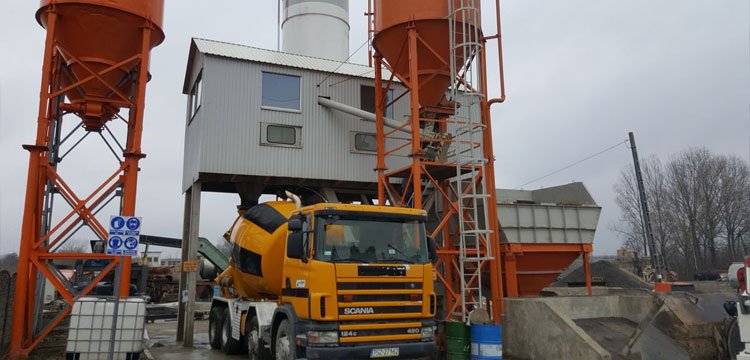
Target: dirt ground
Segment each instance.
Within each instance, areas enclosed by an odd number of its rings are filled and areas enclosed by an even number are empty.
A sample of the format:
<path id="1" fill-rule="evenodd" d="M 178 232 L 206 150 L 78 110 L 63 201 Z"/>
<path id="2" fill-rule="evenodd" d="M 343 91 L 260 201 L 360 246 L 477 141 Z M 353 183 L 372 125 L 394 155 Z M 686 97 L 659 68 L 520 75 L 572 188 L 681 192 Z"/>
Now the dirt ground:
<path id="1" fill-rule="evenodd" d="M 149 336 L 148 346 L 148 350 L 154 360 L 182 360 L 215 359 L 219 360 L 224 359 L 241 359 L 245 357 L 241 355 L 231 356 L 226 355 L 219 351 L 210 349 L 208 341 L 208 320 L 195 320 L 194 348 L 185 348 L 180 344 L 176 343 L 177 321 L 166 321 L 147 324 L 146 328 Z"/>

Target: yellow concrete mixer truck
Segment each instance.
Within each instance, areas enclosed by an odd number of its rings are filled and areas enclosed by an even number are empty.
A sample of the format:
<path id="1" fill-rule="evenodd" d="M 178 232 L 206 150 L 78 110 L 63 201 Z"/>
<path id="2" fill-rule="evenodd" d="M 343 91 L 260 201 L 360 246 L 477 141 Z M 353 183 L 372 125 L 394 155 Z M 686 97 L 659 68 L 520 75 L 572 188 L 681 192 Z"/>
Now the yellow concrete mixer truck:
<path id="1" fill-rule="evenodd" d="M 212 347 L 228 353 L 248 352 L 251 359 L 359 359 L 382 358 L 425 358 L 436 352 L 435 331 L 436 296 L 433 287 L 434 277 L 432 263 L 436 258 L 434 241 L 425 235 L 426 213 L 422 210 L 364 205 L 322 203 L 305 207 L 300 206 L 299 198 L 290 196 L 296 200 L 267 202 L 252 207 L 238 217 L 227 236 L 233 247 L 230 266 L 215 279 L 220 287 L 220 296 L 213 297 L 210 315 L 209 339 Z"/>

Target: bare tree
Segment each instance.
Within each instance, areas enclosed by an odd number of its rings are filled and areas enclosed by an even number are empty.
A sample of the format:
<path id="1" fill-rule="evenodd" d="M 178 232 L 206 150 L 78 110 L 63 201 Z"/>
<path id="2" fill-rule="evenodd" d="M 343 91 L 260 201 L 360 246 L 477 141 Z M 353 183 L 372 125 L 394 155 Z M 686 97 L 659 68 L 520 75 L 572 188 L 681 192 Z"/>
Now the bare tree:
<path id="1" fill-rule="evenodd" d="M 87 242 L 80 240 L 73 239 L 69 239 L 69 240 L 59 247 L 57 251 L 59 253 L 90 253 L 90 246 Z"/>
<path id="2" fill-rule="evenodd" d="M 15 252 L 11 254 L 8 254 L 0 256 L 0 271 L 7 271 L 11 273 L 15 273 L 17 268 L 18 262 L 18 256 Z"/>
<path id="3" fill-rule="evenodd" d="M 740 260 L 747 249 L 739 243 L 747 231 L 747 223 L 750 207 L 750 172 L 745 162 L 736 157 L 731 156 L 722 158 L 725 163 L 717 177 L 719 192 L 720 216 L 727 247 L 728 256 L 731 261 Z"/>
<path id="4" fill-rule="evenodd" d="M 750 169 L 747 163 L 737 157 L 716 155 L 704 148 L 686 150 L 674 156 L 665 165 L 656 157 L 647 158 L 643 163 L 644 183 L 649 203 L 655 245 L 666 266 L 676 270 L 684 277 L 703 271 L 726 267 L 730 261 L 738 260 L 750 250 L 750 199 Z M 634 172 L 630 166 L 625 169 L 613 187 L 621 214 L 619 221 L 610 226 L 621 235 L 625 243 L 643 254 L 647 254 Z"/>

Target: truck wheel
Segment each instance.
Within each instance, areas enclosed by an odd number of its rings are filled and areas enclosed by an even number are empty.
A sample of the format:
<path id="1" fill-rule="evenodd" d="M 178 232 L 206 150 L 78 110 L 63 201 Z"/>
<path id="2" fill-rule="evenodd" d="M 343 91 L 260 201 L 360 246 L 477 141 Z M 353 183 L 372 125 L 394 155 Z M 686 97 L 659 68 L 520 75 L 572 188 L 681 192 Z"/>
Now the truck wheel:
<path id="1" fill-rule="evenodd" d="M 241 342 L 232 338 L 232 322 L 230 314 L 228 308 L 224 308 L 222 317 L 223 319 L 223 323 L 221 329 L 221 333 L 220 337 L 221 341 L 221 348 L 224 353 L 230 355 L 236 354 L 240 352 L 242 348 Z"/>
<path id="2" fill-rule="evenodd" d="M 211 348 L 217 350 L 222 348 L 220 335 L 223 324 L 223 319 L 222 317 L 223 313 L 222 308 L 218 307 L 212 307 L 209 316 L 209 341 Z"/>
<path id="3" fill-rule="evenodd" d="M 253 316 L 248 323 L 248 328 L 249 330 L 246 336 L 247 348 L 249 359 L 254 360 L 267 360 L 271 358 L 265 343 L 261 338 L 260 333 L 259 322 L 257 316 Z"/>
<path id="4" fill-rule="evenodd" d="M 294 335 L 290 323 L 286 318 L 280 322 L 276 335 L 275 344 L 275 360 L 293 360 L 296 358 L 296 354 L 294 340 Z"/>

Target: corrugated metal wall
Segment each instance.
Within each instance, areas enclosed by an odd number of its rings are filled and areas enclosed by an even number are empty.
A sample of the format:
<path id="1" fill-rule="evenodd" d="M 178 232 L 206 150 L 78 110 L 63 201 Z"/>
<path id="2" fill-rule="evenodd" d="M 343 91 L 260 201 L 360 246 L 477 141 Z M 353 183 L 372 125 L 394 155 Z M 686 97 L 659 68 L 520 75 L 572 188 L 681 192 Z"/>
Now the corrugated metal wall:
<path id="1" fill-rule="evenodd" d="M 374 124 L 318 105 L 317 98 L 321 95 L 354 107 L 360 107 L 360 85 L 373 85 L 373 80 L 252 62 L 206 55 L 203 63 L 203 96 L 201 108 L 186 130 L 185 159 L 183 189 L 187 189 L 200 173 L 209 173 L 365 182 L 375 182 L 376 155 L 352 152 L 352 131 L 375 132 Z M 262 93 L 262 71 L 301 76 L 301 111 L 297 113 L 261 109 Z M 302 127 L 302 148 L 291 148 L 260 145 L 261 122 Z M 408 96 L 395 104 L 394 119 L 402 121 L 409 110 Z M 388 166 L 393 169 L 401 165 L 393 161 Z M 404 91 L 400 85 L 395 92 L 397 96 Z M 200 68 L 196 66 L 193 70 L 196 75 Z"/>

